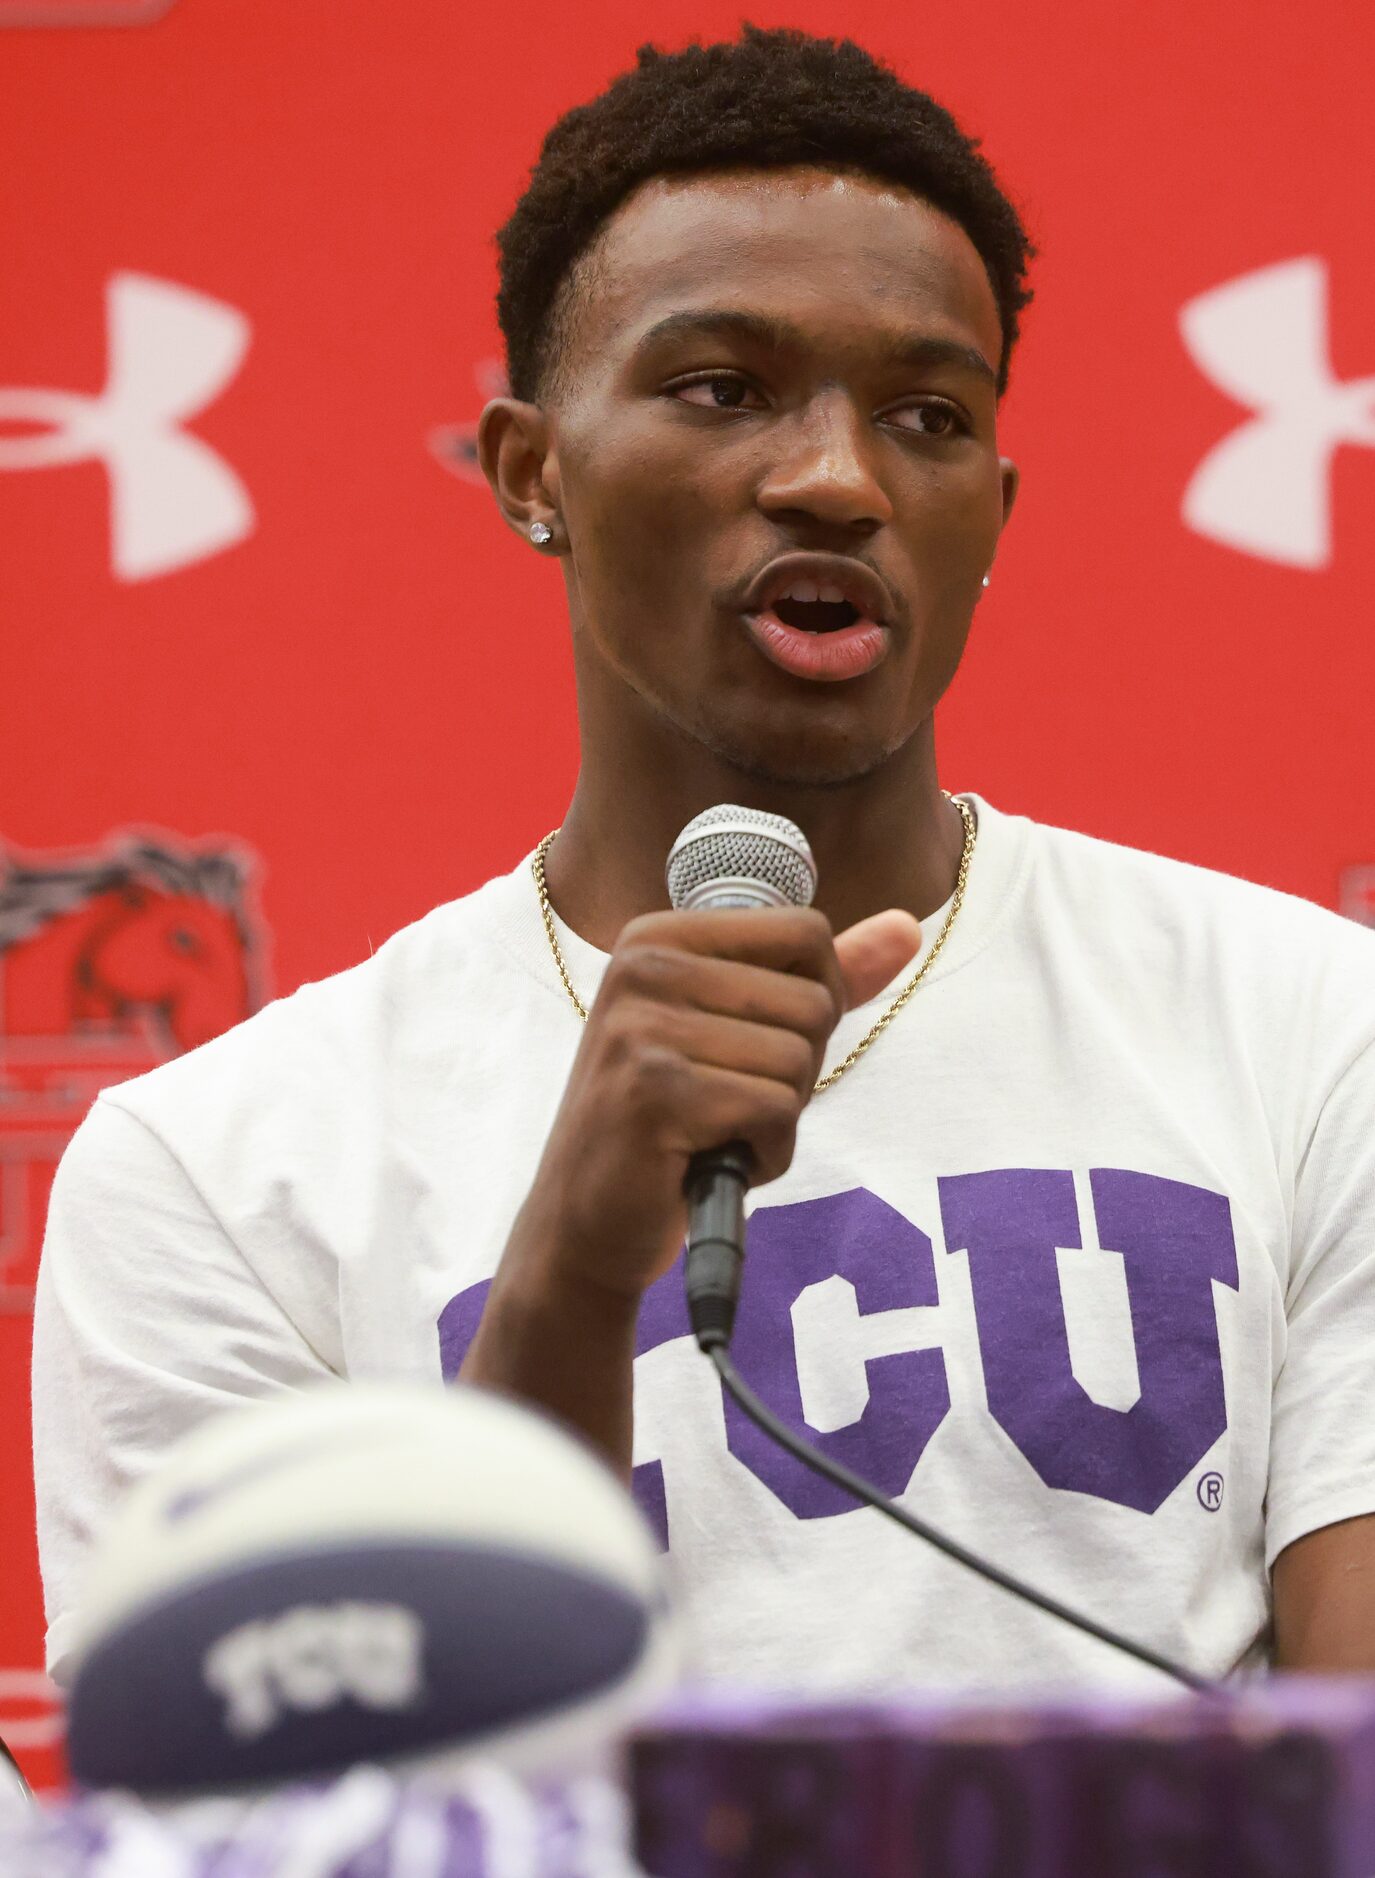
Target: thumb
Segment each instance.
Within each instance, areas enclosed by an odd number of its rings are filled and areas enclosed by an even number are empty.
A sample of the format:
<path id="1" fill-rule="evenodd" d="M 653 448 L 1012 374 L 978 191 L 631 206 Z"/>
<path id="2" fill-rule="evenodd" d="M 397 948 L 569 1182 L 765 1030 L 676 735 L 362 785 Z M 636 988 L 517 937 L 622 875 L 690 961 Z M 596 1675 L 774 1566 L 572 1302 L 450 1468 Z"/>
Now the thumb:
<path id="1" fill-rule="evenodd" d="M 921 944 L 921 928 L 916 919 L 905 911 L 890 909 L 860 921 L 837 936 L 834 945 L 846 993 L 847 1008 L 853 1008 L 876 995 L 916 954 Z"/>

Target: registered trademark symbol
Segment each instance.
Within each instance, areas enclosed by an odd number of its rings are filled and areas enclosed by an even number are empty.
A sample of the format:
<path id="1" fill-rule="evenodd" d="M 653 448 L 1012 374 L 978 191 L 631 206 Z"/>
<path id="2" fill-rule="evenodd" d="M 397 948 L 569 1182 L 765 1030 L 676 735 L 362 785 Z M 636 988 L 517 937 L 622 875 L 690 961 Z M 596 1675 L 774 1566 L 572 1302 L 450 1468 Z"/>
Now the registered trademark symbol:
<path id="1" fill-rule="evenodd" d="M 1213 1512 L 1219 1511 L 1222 1504 L 1224 1487 L 1223 1476 L 1219 1473 L 1210 1471 L 1203 1474 L 1198 1481 L 1196 1491 L 1199 1504 L 1206 1510 Z"/>

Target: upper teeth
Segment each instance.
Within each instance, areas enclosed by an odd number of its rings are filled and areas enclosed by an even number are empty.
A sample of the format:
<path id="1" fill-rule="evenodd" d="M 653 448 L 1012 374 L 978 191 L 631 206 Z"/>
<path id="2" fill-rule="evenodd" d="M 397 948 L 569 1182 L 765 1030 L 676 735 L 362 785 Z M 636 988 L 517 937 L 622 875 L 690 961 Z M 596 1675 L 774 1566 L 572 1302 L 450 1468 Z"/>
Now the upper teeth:
<path id="1" fill-rule="evenodd" d="M 790 599 L 802 602 L 812 602 L 843 603 L 847 597 L 836 583 L 819 583 L 807 580 L 796 580 L 777 598 Z"/>

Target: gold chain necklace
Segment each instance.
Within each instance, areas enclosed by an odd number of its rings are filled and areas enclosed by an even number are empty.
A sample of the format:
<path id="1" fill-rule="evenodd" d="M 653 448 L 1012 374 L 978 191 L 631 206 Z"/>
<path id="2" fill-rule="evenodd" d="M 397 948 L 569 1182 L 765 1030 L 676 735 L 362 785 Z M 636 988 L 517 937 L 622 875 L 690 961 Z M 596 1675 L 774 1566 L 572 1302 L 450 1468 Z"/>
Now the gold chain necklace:
<path id="1" fill-rule="evenodd" d="M 819 1095 L 840 1079 L 872 1046 L 912 997 L 942 949 L 962 904 L 976 837 L 976 824 L 972 809 L 963 799 L 941 792 L 959 811 L 965 831 L 952 904 L 941 930 L 920 967 L 865 1036 L 860 1040 L 839 1065 L 815 1083 L 812 1095 Z M 562 984 L 578 1017 L 585 1022 L 589 1014 L 573 987 L 557 939 L 545 878 L 545 859 L 559 831 L 555 829 L 543 838 L 532 857 L 532 868 L 546 935 Z"/>

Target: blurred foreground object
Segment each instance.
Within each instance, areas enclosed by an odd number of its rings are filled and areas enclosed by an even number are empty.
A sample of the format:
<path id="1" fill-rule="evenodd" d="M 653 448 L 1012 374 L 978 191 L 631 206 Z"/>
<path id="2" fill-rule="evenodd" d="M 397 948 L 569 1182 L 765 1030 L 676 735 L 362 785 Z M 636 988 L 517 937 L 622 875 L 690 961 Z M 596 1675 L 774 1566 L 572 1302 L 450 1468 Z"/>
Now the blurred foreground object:
<path id="1" fill-rule="evenodd" d="M 8 1878 L 603 1878 L 641 1878 L 625 1851 L 625 1802 L 612 1784 L 592 1777 L 536 1790 L 495 1765 L 472 1764 L 442 1784 L 402 1780 L 382 1768 L 357 1768 L 333 1780 L 242 1801 L 205 1800 L 156 1811 L 127 1794 L 97 1794 L 34 1816 L 27 1828 L 0 1829 L 0 1871 Z"/>
<path id="2" fill-rule="evenodd" d="M 21 1771 L 6 1751 L 0 1755 L 0 1828 L 13 1821 L 21 1821 L 31 1813 L 33 1804 L 32 1797 Z"/>
<path id="3" fill-rule="evenodd" d="M 1157 1878 L 1368 1878 L 1375 1869 L 1375 1680 L 1275 1678 L 1216 1695 L 1128 1700 L 1066 1697 L 1012 1707 L 961 1699 L 823 1706 L 764 1700 L 694 1699 L 644 1729 L 632 1749 L 635 1856 L 653 1878 L 760 1878 L 768 1872 L 839 1878 Z"/>
<path id="4" fill-rule="evenodd" d="M 94 1554 L 81 1610 L 69 1715 L 70 1766 L 78 1783 L 164 1797 L 262 1788 L 371 1762 L 444 1769 L 477 1754 L 538 1775 L 587 1767 L 670 1680 L 673 1652 L 656 1541 L 622 1486 L 591 1451 L 546 1418 L 478 1389 L 341 1384 L 239 1409 L 196 1430 L 127 1499 Z"/>

